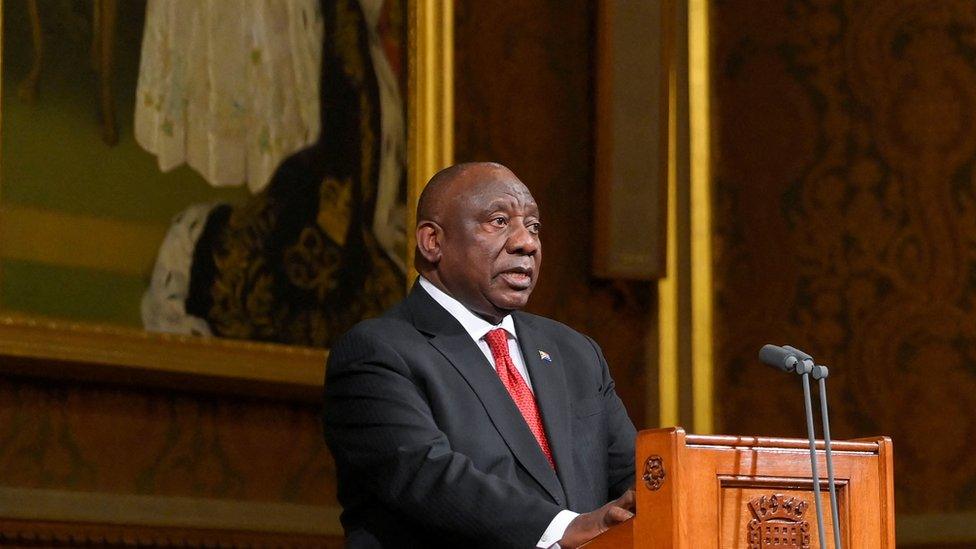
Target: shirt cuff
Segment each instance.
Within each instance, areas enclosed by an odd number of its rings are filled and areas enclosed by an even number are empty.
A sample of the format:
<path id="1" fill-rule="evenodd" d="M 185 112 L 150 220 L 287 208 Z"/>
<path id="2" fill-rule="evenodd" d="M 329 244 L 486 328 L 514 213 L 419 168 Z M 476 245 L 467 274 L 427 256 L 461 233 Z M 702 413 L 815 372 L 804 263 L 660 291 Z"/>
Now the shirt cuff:
<path id="1" fill-rule="evenodd" d="M 562 510 L 554 517 L 540 539 L 536 546 L 539 549 L 559 549 L 558 543 L 562 538 L 568 526 L 579 514 L 568 510 Z"/>

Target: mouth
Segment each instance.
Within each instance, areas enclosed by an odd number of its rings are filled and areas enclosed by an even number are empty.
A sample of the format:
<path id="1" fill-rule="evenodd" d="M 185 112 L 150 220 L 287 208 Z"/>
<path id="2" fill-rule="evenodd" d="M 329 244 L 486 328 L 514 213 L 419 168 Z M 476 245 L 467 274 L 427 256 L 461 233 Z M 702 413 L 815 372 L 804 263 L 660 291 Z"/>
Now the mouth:
<path id="1" fill-rule="evenodd" d="M 509 286 L 514 289 L 519 290 L 529 289 L 532 284 L 533 269 L 526 267 L 516 267 L 501 272 L 499 276 Z"/>

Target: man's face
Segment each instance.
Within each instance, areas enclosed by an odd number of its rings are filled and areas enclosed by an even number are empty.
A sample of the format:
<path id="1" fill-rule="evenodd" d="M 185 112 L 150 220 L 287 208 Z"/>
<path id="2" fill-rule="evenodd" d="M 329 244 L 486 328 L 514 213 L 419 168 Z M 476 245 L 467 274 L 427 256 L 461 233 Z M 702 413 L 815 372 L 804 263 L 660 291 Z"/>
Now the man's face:
<path id="1" fill-rule="evenodd" d="M 540 221 L 538 208 L 529 191 L 513 173 L 504 168 L 477 169 L 463 176 L 461 181 L 456 182 L 444 217 L 441 247 L 442 254 L 437 269 L 440 278 L 451 295 L 475 312 L 495 322 L 510 312 L 525 306 L 538 278 L 541 265 Z"/>

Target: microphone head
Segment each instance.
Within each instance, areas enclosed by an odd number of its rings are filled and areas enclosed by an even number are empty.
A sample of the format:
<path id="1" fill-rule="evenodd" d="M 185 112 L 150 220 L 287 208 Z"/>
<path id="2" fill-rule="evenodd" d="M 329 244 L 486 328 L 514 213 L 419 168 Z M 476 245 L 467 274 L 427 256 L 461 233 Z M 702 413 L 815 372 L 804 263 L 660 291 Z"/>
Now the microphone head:
<path id="1" fill-rule="evenodd" d="M 794 370 L 796 366 L 800 361 L 795 352 L 786 349 L 786 348 L 770 344 L 766 344 L 760 349 L 759 356 L 759 360 L 763 363 L 786 372 L 790 372 Z"/>
<path id="2" fill-rule="evenodd" d="M 788 345 L 785 345 L 781 347 L 788 351 L 793 353 L 798 359 L 803 360 L 808 360 L 813 361 L 813 357 L 810 355 L 798 349 Z"/>

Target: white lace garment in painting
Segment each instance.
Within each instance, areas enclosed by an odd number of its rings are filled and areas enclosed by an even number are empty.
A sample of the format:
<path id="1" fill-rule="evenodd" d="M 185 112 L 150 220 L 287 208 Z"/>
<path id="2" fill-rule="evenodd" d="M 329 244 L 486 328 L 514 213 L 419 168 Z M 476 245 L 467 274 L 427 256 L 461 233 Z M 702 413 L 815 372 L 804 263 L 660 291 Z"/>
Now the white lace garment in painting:
<path id="1" fill-rule="evenodd" d="M 215 187 L 247 184 L 253 194 L 263 189 L 282 159 L 317 140 L 320 130 L 319 85 L 324 25 L 318 0 L 148 0 L 135 107 L 135 138 L 141 146 L 158 157 L 159 168 L 165 172 L 187 163 Z"/>

